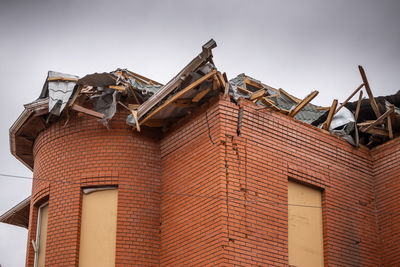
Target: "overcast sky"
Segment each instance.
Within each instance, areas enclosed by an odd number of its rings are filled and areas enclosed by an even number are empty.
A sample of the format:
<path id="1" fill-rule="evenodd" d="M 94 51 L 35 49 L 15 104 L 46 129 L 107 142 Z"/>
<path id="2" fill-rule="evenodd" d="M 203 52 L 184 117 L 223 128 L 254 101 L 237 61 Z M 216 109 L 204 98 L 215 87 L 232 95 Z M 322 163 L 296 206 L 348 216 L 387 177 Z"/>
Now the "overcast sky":
<path id="1" fill-rule="evenodd" d="M 32 176 L 31 172 L 10 155 L 8 129 L 23 110 L 23 105 L 37 99 L 49 69 L 81 76 L 89 73 L 111 71 L 119 67 L 126 68 L 165 84 L 201 50 L 201 46 L 211 38 L 216 40 L 218 47 L 213 50 L 215 63 L 218 69 L 227 73 L 229 80 L 242 72 L 276 88 L 282 88 L 301 99 L 314 89 L 321 92 L 312 103 L 327 106 L 336 98 L 341 102 L 362 83 L 357 66 L 364 65 L 374 96 L 392 94 L 399 90 L 398 79 L 400 72 L 400 1 L 370 1 L 366 0 L 322 1 L 197 1 L 98 1 L 38 0 L 32 1 L 0 0 L 0 80 L 1 84 L 0 111 L 0 174 Z M 25 261 L 27 230 L 0 223 L 0 263 L 2 267 L 23 266 Z M 0 176 L 0 215 L 30 194 L 32 181 Z"/>

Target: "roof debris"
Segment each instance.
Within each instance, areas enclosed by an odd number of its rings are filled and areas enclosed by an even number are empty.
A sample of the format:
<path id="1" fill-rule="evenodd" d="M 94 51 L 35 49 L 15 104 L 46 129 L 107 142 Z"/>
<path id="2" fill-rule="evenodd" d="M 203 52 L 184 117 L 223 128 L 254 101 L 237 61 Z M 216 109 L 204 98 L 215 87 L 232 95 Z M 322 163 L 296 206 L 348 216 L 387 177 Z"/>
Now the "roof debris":
<path id="1" fill-rule="evenodd" d="M 10 129 L 11 152 L 27 166 L 33 168 L 32 146 L 37 134 L 64 114 L 79 113 L 94 117 L 108 128 L 109 122 L 114 116 L 119 105 L 128 110 L 130 110 L 125 122 L 138 132 L 145 127 L 159 128 L 165 131 L 178 119 L 184 116 L 216 95 L 222 95 L 234 102 L 244 99 L 253 103 L 261 109 L 270 109 L 306 123 L 316 126 L 339 136 L 356 146 L 361 144 L 372 147 L 394 138 L 400 135 L 400 92 L 392 96 L 374 98 L 364 70 L 360 65 L 359 67 L 362 83 L 341 105 L 335 98 L 330 107 L 321 107 L 310 103 L 318 95 L 318 91 L 313 91 L 303 99 L 297 98 L 281 88 L 277 89 L 267 85 L 243 73 L 228 81 L 226 74 L 217 69 L 213 61 L 212 49 L 218 45 L 212 39 L 202 46 L 202 51 L 173 78 L 165 85 L 126 69 L 118 69 L 109 73 L 99 73 L 89 74 L 81 78 L 77 76 L 50 71 L 38 100 L 25 106 L 25 110 Z M 364 88 L 370 99 L 361 99 Z M 354 103 L 350 100 L 359 93 L 359 100 Z"/>

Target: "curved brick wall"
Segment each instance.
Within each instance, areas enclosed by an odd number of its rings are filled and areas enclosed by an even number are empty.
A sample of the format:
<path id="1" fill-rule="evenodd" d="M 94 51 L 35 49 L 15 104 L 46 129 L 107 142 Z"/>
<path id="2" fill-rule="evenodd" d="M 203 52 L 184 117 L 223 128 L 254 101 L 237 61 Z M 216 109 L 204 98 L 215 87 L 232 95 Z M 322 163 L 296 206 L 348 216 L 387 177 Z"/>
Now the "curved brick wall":
<path id="1" fill-rule="evenodd" d="M 35 239 L 36 229 L 37 207 L 49 197 L 49 213 L 46 258 L 46 266 L 64 266 L 77 265 L 79 253 L 81 194 L 81 187 L 104 185 L 118 185 L 118 212 L 117 227 L 116 264 L 120 266 L 133 265 L 159 265 L 160 189 L 160 157 L 159 146 L 155 138 L 147 138 L 145 132 L 138 136 L 132 129 L 125 124 L 126 110 L 116 114 L 110 123 L 109 131 L 95 119 L 87 116 L 74 116 L 64 127 L 65 119 L 53 124 L 39 135 L 34 144 L 34 155 L 35 159 L 31 209 L 31 214 L 28 241 L 27 266 L 33 266 L 34 252 L 30 241 Z"/>

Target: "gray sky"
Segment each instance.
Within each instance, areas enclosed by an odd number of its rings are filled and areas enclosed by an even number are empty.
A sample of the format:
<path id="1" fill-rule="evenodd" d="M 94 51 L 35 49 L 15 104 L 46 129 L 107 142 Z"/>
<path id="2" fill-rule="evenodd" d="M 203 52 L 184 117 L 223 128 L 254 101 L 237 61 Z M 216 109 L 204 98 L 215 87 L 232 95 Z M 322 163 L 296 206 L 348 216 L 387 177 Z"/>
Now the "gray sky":
<path id="1" fill-rule="evenodd" d="M 214 50 L 214 60 L 218 69 L 226 72 L 229 79 L 244 73 L 276 88 L 282 88 L 296 96 L 302 98 L 312 90 L 318 90 L 320 93 L 312 103 L 328 106 L 335 97 L 341 102 L 362 82 L 357 67 L 360 63 L 364 66 L 374 95 L 395 94 L 400 88 L 396 82 L 400 71 L 400 1 L 347 0 L 343 1 L 207 1 L 74 1 L 38 0 L 34 1 L 0 0 L 0 78 L 2 89 L 0 120 L 2 126 L 0 130 L 0 173 L 32 176 L 31 172 L 10 155 L 8 129 L 23 110 L 23 104 L 33 101 L 38 97 L 48 70 L 52 70 L 82 76 L 88 73 L 110 71 L 119 67 L 126 68 L 165 84 L 201 50 L 201 45 L 213 37 L 219 46 Z M 27 231 L 21 228 L 0 224 L 0 265 L 7 266 L 24 266 Z M 0 177 L 0 210 L 1 214 L 29 195 L 31 191 L 31 181 L 13 178 Z"/>

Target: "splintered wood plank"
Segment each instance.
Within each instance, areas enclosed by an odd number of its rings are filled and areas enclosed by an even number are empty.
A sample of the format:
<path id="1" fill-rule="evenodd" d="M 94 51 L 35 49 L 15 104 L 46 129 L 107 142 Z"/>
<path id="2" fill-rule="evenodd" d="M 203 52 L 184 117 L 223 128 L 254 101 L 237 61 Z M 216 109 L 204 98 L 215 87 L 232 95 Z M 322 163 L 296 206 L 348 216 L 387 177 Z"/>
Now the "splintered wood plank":
<path id="1" fill-rule="evenodd" d="M 263 97 L 262 96 L 261 101 L 265 106 L 270 107 L 274 110 L 278 111 L 282 110 L 276 106 L 274 101 L 271 100 L 265 97 Z M 288 113 L 287 111 L 286 115 Z"/>
<path id="2" fill-rule="evenodd" d="M 252 92 L 242 87 L 237 86 L 238 91 L 244 94 L 251 94 Z"/>
<path id="3" fill-rule="evenodd" d="M 135 121 L 136 129 L 139 133 L 141 130 L 137 115 L 137 109 L 132 109 L 130 110 L 132 115 L 133 115 Z"/>
<path id="4" fill-rule="evenodd" d="M 301 99 L 295 97 L 284 90 L 285 89 L 279 88 L 279 92 L 284 95 L 291 100 L 296 103 L 302 102 L 301 101 Z"/>
<path id="5" fill-rule="evenodd" d="M 110 84 L 109 88 L 123 92 L 126 92 L 126 88 L 125 86 L 111 85 Z"/>
<path id="6" fill-rule="evenodd" d="M 360 109 L 361 101 L 362 101 L 363 91 L 360 91 L 359 98 L 358 100 L 356 109 L 355 114 L 355 122 L 357 123 L 358 118 Z"/>
<path id="7" fill-rule="evenodd" d="M 329 130 L 330 125 L 333 117 L 335 113 L 336 108 L 338 103 L 338 100 L 336 99 L 334 99 L 330 109 L 328 115 L 327 119 L 323 125 L 322 129 L 323 128 L 325 130 Z"/>
<path id="8" fill-rule="evenodd" d="M 379 118 L 381 115 L 378 107 L 371 90 L 363 67 L 359 65 L 359 70 L 366 90 L 369 97 L 370 103 L 373 110 L 377 118 Z"/>
<path id="9" fill-rule="evenodd" d="M 219 72 L 217 72 L 217 77 L 222 87 L 224 88 L 226 87 L 226 83 L 221 73 Z"/>
<path id="10" fill-rule="evenodd" d="M 200 101 L 207 93 L 211 91 L 211 87 L 208 88 L 198 93 L 192 100 L 192 102 L 196 103 Z"/>
<path id="11" fill-rule="evenodd" d="M 197 86 L 211 77 L 215 74 L 216 74 L 216 70 L 214 68 L 214 70 L 192 83 L 185 88 L 181 90 L 174 95 L 172 96 L 168 99 L 161 105 L 151 112 L 140 121 L 141 125 L 142 124 L 148 120 L 171 103 L 178 99 L 178 98 L 184 94 Z"/>
<path id="12" fill-rule="evenodd" d="M 345 106 L 352 97 L 364 86 L 364 83 L 362 83 L 349 97 L 345 100 L 335 112 L 335 114 L 344 106 Z"/>
<path id="13" fill-rule="evenodd" d="M 293 117 L 297 114 L 310 102 L 317 96 L 319 92 L 317 91 L 313 91 L 299 103 L 298 103 L 294 109 L 289 112 L 288 116 Z"/>
<path id="14" fill-rule="evenodd" d="M 331 110 L 330 109 L 330 107 L 317 107 L 316 110 L 321 111 Z"/>
<path id="15" fill-rule="evenodd" d="M 213 78 L 213 90 L 216 90 L 221 87 L 220 83 L 219 83 L 218 79 L 215 75 L 211 78 Z"/>
<path id="16" fill-rule="evenodd" d="M 71 108 L 74 110 L 97 118 L 102 119 L 104 118 L 104 114 L 88 109 L 81 106 L 77 104 L 73 104 Z"/>
<path id="17" fill-rule="evenodd" d="M 73 105 L 81 91 L 83 87 L 84 86 L 79 86 L 73 95 L 72 98 L 69 103 L 69 107 L 71 107 Z"/>
<path id="18" fill-rule="evenodd" d="M 245 75 L 244 80 L 245 85 L 247 84 L 260 89 L 264 88 L 263 85 L 250 79 L 248 79 Z M 247 90 L 247 87 L 246 88 Z"/>
<path id="19" fill-rule="evenodd" d="M 382 115 L 376 120 L 373 123 L 366 127 L 361 128 L 361 131 L 366 132 L 367 132 L 371 129 L 383 123 L 384 120 L 394 112 L 394 107 L 392 104 L 389 109 Z"/>
<path id="20" fill-rule="evenodd" d="M 54 77 L 50 77 L 46 80 L 49 81 L 59 81 L 72 82 L 76 82 L 80 79 L 76 78 L 70 78 L 58 76 Z"/>
<path id="21" fill-rule="evenodd" d="M 256 100 L 262 97 L 266 94 L 266 90 L 262 89 L 259 90 L 251 94 L 249 98 L 250 101 Z"/>

